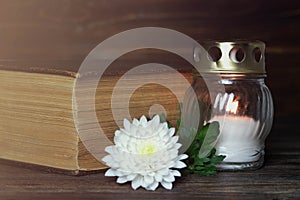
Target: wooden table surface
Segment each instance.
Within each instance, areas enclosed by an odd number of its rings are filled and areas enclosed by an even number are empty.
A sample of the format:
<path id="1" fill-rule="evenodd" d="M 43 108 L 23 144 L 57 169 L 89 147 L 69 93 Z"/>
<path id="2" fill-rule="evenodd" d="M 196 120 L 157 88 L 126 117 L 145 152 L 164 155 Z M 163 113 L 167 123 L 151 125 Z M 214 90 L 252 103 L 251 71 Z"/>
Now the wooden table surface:
<path id="1" fill-rule="evenodd" d="M 118 185 L 113 178 L 104 177 L 104 173 L 93 174 L 82 176 L 70 176 L 61 174 L 51 173 L 44 170 L 26 168 L 3 161 L 0 161 L 0 199 L 92 199 L 163 199 L 187 199 L 191 198 L 226 199 L 300 199 L 300 138 L 298 126 L 300 118 L 289 118 L 279 118 L 275 119 L 274 126 L 272 131 L 267 140 L 266 159 L 265 166 L 257 171 L 237 172 L 220 172 L 216 176 L 202 177 L 191 175 L 180 178 L 176 181 L 172 191 L 167 191 L 160 186 L 156 191 L 152 192 L 141 189 L 134 191 L 131 189 L 130 184 Z"/>

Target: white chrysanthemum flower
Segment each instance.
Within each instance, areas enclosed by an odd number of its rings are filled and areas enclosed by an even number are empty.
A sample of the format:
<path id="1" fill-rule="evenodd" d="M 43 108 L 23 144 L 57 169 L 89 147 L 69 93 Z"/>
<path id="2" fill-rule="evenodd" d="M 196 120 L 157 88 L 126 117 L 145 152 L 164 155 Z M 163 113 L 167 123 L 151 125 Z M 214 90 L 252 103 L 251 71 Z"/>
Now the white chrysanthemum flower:
<path id="1" fill-rule="evenodd" d="M 175 176 L 181 176 L 180 172 L 174 168 L 180 169 L 187 166 L 181 160 L 186 159 L 188 156 L 184 154 L 178 155 L 178 150 L 181 146 L 178 142 L 178 136 L 174 136 L 175 128 L 168 128 L 167 122 L 161 123 L 158 114 L 152 120 L 148 121 L 145 116 L 141 116 L 140 120 L 134 119 L 131 124 L 127 119 L 124 119 L 124 129 L 116 130 L 114 140 L 115 145 L 106 147 L 105 151 L 110 154 L 101 159 L 111 168 L 105 173 L 105 176 L 118 176 L 117 183 L 124 183 L 132 180 L 131 186 L 135 190 L 140 187 L 143 187 L 148 190 L 154 190 L 158 187 L 159 183 L 166 189 L 172 189 L 172 184 L 175 180 Z"/>

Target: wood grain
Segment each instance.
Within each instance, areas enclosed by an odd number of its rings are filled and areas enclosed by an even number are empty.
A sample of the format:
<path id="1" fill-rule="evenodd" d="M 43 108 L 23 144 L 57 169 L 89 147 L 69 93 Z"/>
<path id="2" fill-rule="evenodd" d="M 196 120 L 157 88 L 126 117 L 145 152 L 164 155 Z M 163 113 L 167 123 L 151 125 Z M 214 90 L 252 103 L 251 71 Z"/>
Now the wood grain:
<path id="1" fill-rule="evenodd" d="M 300 118 L 278 118 L 276 123 L 267 141 L 266 162 L 264 167 L 256 171 L 236 172 L 220 172 L 217 176 L 201 177 L 191 175 L 180 178 L 176 181 L 172 191 L 168 191 L 160 187 L 155 192 L 151 192 L 140 189 L 134 191 L 130 188 L 130 184 L 118 185 L 114 178 L 104 177 L 104 172 L 77 177 L 54 173 L 41 170 L 24 168 L 22 166 L 9 164 L 0 160 L 0 199 L 105 199 L 197 199 L 201 198 L 210 199 L 300 199 L 300 157 L 299 134 L 295 134 L 291 133 L 298 130 L 296 126 L 300 121 Z M 284 132 L 284 137 L 281 136 Z"/>
<path id="2" fill-rule="evenodd" d="M 283 0 L 274 1 L 246 0 L 217 1 L 193 0 L 188 1 L 176 0 L 147 0 L 143 1 L 103 0 L 54 0 L 50 1 L 44 0 L 0 0 L 0 63 L 5 64 L 13 62 L 23 65 L 47 65 L 72 69 L 77 69 L 84 58 L 98 43 L 119 32 L 134 28 L 148 26 L 155 26 L 173 29 L 186 34 L 199 41 L 210 39 L 217 40 L 232 40 L 241 38 L 250 40 L 259 39 L 267 43 L 267 71 L 269 76 L 267 82 L 274 96 L 276 110 L 275 114 L 283 116 L 300 114 L 299 100 L 300 86 L 298 79 L 300 62 L 298 58 L 300 51 L 300 27 L 300 14 L 299 10 L 300 4 L 298 0 L 291 0 L 287 2 Z"/>
<path id="3" fill-rule="evenodd" d="M 199 198 L 222 199 L 300 199 L 300 158 L 299 131 L 297 126 L 300 122 L 299 116 L 300 112 L 299 100 L 300 100 L 299 68 L 300 38 L 300 6 L 298 0 L 261 1 L 257 0 L 208 1 L 200 0 L 183 1 L 179 0 L 146 0 L 142 1 L 134 0 L 130 1 L 114 0 L 51 0 L 0 0 L 0 64 L 18 63 L 22 65 L 42 65 L 46 63 L 57 66 L 55 62 L 64 63 L 64 66 L 74 66 L 78 68 L 87 53 L 103 40 L 119 32 L 133 28 L 145 26 L 156 26 L 170 28 L 184 33 L 199 41 L 210 39 L 219 40 L 231 40 L 239 38 L 263 40 L 267 45 L 267 53 L 266 60 L 268 76 L 267 83 L 273 94 L 275 105 L 275 114 L 281 118 L 275 118 L 274 127 L 267 141 L 266 166 L 258 171 L 233 173 L 223 172 L 216 176 L 206 177 L 188 176 L 178 180 L 173 191 L 167 191 L 160 188 L 155 192 L 147 192 L 143 190 L 132 191 L 128 183 L 121 187 L 115 183 L 113 178 L 104 178 L 103 173 L 77 177 L 56 174 L 0 163 L 0 199 L 82 199 L 86 198 L 95 199 L 132 199 L 136 198 L 167 199 Z"/>
<path id="4" fill-rule="evenodd" d="M 278 52 L 285 50 L 299 53 L 299 1 L 292 0 L 287 3 L 283 0 L 270 2 L 257 0 L 251 1 L 204 1 L 192 0 L 188 2 L 177 0 L 152 0 L 140 1 L 136 0 L 128 1 L 116 0 L 106 1 L 88 0 L 55 0 L 51 1 L 43 0 L 1 0 L 0 17 L 0 59 L 27 59 L 31 60 L 46 59 L 69 59 L 82 58 L 96 45 L 108 37 L 125 30 L 146 26 L 154 26 L 170 28 L 184 33 L 200 41 L 207 39 L 221 39 L 230 40 L 239 38 L 252 39 L 259 39 L 265 41 L 269 48 L 269 52 Z"/>

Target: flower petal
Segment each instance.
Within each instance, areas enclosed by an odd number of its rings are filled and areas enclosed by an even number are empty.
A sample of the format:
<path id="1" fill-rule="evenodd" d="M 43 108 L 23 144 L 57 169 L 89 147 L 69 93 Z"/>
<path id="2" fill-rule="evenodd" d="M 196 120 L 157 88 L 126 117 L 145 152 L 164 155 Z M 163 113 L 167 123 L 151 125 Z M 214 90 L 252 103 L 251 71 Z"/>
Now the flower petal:
<path id="1" fill-rule="evenodd" d="M 132 181 L 131 186 L 134 190 L 135 190 L 141 186 L 141 181 L 142 177 L 140 176 L 138 176 Z"/>
<path id="2" fill-rule="evenodd" d="M 154 191 L 158 186 L 159 184 L 159 182 L 155 181 L 145 189 L 150 190 Z"/>
<path id="3" fill-rule="evenodd" d="M 112 169 L 108 169 L 105 174 L 105 176 L 110 177 L 116 176 L 116 172 L 115 174 L 116 170 Z"/>
<path id="4" fill-rule="evenodd" d="M 170 173 L 174 176 L 180 177 L 181 175 L 181 173 L 177 170 L 170 170 Z"/>
<path id="5" fill-rule="evenodd" d="M 183 145 L 179 143 L 176 143 L 176 145 L 175 143 L 173 148 L 177 150 Z"/>
<path id="6" fill-rule="evenodd" d="M 179 159 L 177 160 L 183 160 L 188 158 L 188 155 L 184 154 L 182 154 L 178 156 Z"/>
<path id="7" fill-rule="evenodd" d="M 169 137 L 172 137 L 175 133 L 175 127 L 174 129 L 173 127 L 169 129 Z"/>
<path id="8" fill-rule="evenodd" d="M 116 130 L 115 132 L 115 136 L 119 136 L 121 133 L 121 131 L 120 130 Z"/>
<path id="9" fill-rule="evenodd" d="M 105 146 L 105 151 L 110 154 L 114 153 L 114 148 L 116 147 L 112 146 L 107 146 L 106 148 Z"/>
<path id="10" fill-rule="evenodd" d="M 124 176 L 125 174 L 125 173 L 119 170 L 115 170 L 115 175 L 121 177 L 119 176 Z"/>
<path id="11" fill-rule="evenodd" d="M 162 186 L 166 189 L 171 190 L 172 188 L 172 183 L 163 181 L 162 183 L 161 181 Z"/>
<path id="12" fill-rule="evenodd" d="M 144 188 L 146 188 L 151 184 L 147 184 L 145 181 L 144 176 L 141 181 L 141 186 Z"/>
<path id="13" fill-rule="evenodd" d="M 146 175 L 145 177 L 144 175 L 144 180 L 147 185 L 151 185 L 154 181 L 154 177 Z"/>
<path id="14" fill-rule="evenodd" d="M 128 176 L 126 177 L 128 181 L 130 181 L 134 180 L 137 176 L 137 174 L 128 174 L 130 175 L 126 175 Z"/>
<path id="15" fill-rule="evenodd" d="M 102 158 L 103 163 L 104 161 L 106 165 L 111 165 L 109 164 L 114 162 L 114 161 L 111 155 L 108 155 Z"/>
<path id="16" fill-rule="evenodd" d="M 159 135 L 160 139 L 164 139 L 165 138 L 169 139 L 169 137 L 164 137 L 167 135 L 167 131 L 163 129 L 159 132 Z"/>
<path id="17" fill-rule="evenodd" d="M 187 167 L 186 166 L 186 164 L 184 162 L 180 161 L 176 161 L 175 164 L 174 168 L 178 168 L 179 169 Z"/>
<path id="18" fill-rule="evenodd" d="M 163 176 L 161 174 L 157 173 L 156 173 L 154 178 L 156 178 L 154 179 L 158 182 L 160 182 L 164 179 L 162 178 Z"/>
<path id="19" fill-rule="evenodd" d="M 135 117 L 133 120 L 133 125 L 138 126 L 140 124 L 139 119 L 138 121 Z"/>
<path id="20" fill-rule="evenodd" d="M 168 174 L 169 173 L 169 169 L 165 168 L 159 170 L 156 172 L 162 176 L 164 176 Z"/>
<path id="21" fill-rule="evenodd" d="M 168 182 L 174 182 L 175 181 L 175 177 L 170 173 L 166 176 L 163 176 L 163 181 Z"/>
<path id="22" fill-rule="evenodd" d="M 140 124 L 144 127 L 148 126 L 147 125 L 147 118 L 143 115 L 140 119 Z"/>
<path id="23" fill-rule="evenodd" d="M 173 136 L 171 140 L 172 145 L 173 144 L 176 144 L 178 142 L 179 136 Z"/>
<path id="24" fill-rule="evenodd" d="M 156 115 L 152 118 L 151 123 L 151 127 L 155 129 L 157 129 L 157 127 L 158 127 L 160 123 L 160 119 L 159 115 Z"/>
<path id="25" fill-rule="evenodd" d="M 124 129 L 128 131 L 130 131 L 131 125 L 131 123 L 129 122 L 130 121 L 125 118 L 123 122 Z"/>
<path id="26" fill-rule="evenodd" d="M 127 182 L 128 181 L 127 176 L 122 176 L 117 179 L 117 183 L 122 184 Z"/>

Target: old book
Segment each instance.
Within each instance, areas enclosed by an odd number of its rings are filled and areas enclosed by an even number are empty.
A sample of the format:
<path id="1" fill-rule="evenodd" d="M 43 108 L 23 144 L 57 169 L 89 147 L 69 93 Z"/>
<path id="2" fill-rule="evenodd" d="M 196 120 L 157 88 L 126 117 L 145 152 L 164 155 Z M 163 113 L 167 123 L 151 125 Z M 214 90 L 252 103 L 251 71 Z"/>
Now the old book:
<path id="1" fill-rule="evenodd" d="M 76 107 L 76 101 L 73 96 L 75 83 L 80 75 L 77 73 L 78 67 L 78 63 L 71 67 L 67 63 L 60 62 L 48 64 L 44 62 L 34 64 L 23 62 L 14 63 L 14 62 L 1 63 L 0 68 L 0 158 L 10 160 L 17 161 L 70 171 L 74 174 L 81 172 L 103 169 L 106 167 L 92 156 L 83 144 L 77 132 L 76 125 L 78 122 L 74 116 L 81 109 Z M 132 117 L 139 117 L 144 114 L 148 114 L 149 108 L 154 104 L 162 104 L 167 113 L 168 119 L 173 123 L 178 117 L 178 101 L 174 93 L 167 88 L 161 85 L 153 83 L 144 85 L 138 88 L 130 98 L 129 109 Z M 118 127 L 113 118 L 111 110 L 111 98 L 114 87 L 118 80 L 129 68 L 123 68 L 120 71 L 120 65 L 116 64 L 103 75 L 98 85 L 95 100 L 95 105 L 98 121 L 107 137 L 112 141 L 114 132 Z M 175 87 L 180 89 L 182 94 L 184 94 L 184 89 L 177 80 L 177 76 L 171 73 L 161 73 L 161 79 L 171 80 Z M 191 82 L 190 70 L 186 68 L 179 68 L 177 69 Z M 147 79 L 147 74 L 143 78 Z"/>

